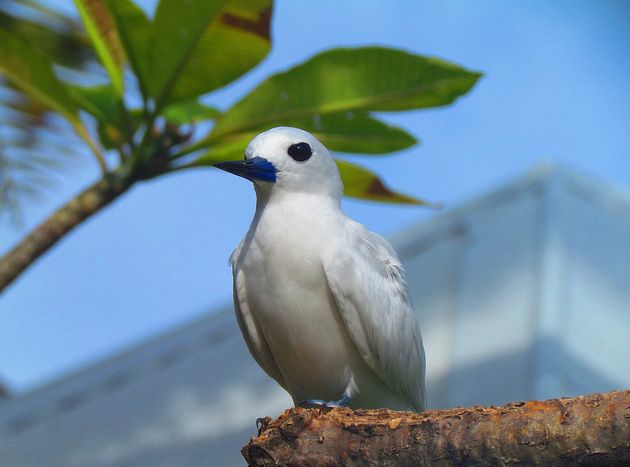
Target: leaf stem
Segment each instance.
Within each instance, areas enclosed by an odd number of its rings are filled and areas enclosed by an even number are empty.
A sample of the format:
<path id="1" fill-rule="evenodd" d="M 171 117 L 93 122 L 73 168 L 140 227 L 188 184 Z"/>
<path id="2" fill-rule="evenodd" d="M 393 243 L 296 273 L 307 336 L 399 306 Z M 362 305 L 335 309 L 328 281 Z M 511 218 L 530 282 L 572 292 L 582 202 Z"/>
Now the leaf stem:
<path id="1" fill-rule="evenodd" d="M 74 126 L 78 134 L 86 143 L 91 150 L 97 161 L 103 173 L 104 174 L 108 174 L 109 170 L 104 156 L 100 148 L 97 144 L 93 139 L 83 124 L 79 123 Z"/>
<path id="2" fill-rule="evenodd" d="M 179 159 L 196 151 L 207 148 L 210 144 L 206 142 L 202 141 L 198 141 L 197 143 L 194 143 L 182 149 L 175 154 L 169 158 L 173 161 Z"/>

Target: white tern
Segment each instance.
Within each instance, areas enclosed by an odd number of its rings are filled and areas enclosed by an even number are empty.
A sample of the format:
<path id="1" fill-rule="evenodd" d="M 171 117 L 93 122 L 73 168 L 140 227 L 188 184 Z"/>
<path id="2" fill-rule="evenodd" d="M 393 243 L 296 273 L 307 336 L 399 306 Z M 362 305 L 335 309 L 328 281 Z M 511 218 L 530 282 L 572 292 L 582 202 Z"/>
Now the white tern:
<path id="1" fill-rule="evenodd" d="M 259 365 L 291 395 L 296 405 L 317 406 L 348 406 L 354 408 L 385 408 L 420 411 L 425 408 L 424 372 L 425 362 L 422 340 L 407 294 L 403 268 L 393 248 L 387 241 L 346 216 L 340 207 L 343 187 L 336 163 L 326 148 L 310 133 L 296 128 L 278 127 L 259 134 L 247 146 L 244 160 L 216 163 L 217 167 L 252 181 L 257 195 L 256 210 L 249 231 L 230 257 L 233 273 L 234 302 L 237 320 L 250 352 Z"/>

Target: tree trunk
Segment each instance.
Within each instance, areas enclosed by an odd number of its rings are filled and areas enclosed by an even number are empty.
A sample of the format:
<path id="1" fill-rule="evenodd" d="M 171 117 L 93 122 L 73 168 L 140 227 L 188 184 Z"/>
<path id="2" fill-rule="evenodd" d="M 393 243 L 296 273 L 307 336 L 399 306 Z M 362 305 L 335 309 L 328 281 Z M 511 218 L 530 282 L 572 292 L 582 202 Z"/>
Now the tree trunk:
<path id="1" fill-rule="evenodd" d="M 530 465 L 630 465 L 630 390 L 579 397 L 514 403 L 503 406 L 461 408 L 414 413 L 386 410 L 314 409 L 293 408 L 288 410 L 277 420 L 265 419 L 257 437 L 241 450 L 250 465 L 328 466 L 339 465 Z"/>
<path id="2" fill-rule="evenodd" d="M 54 213 L 43 222 L 0 260 L 0 292 L 14 280 L 29 266 L 67 233 L 88 217 L 94 214 L 126 191 L 133 183 L 129 178 L 112 172 L 84 191 Z"/>

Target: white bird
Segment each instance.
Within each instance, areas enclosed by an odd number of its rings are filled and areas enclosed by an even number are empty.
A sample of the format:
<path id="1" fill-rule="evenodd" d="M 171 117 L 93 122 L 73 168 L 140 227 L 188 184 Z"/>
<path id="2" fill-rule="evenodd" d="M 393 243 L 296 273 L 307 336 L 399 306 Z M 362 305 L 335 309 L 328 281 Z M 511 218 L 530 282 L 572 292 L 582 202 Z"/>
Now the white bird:
<path id="1" fill-rule="evenodd" d="M 291 395 L 296 405 L 319 406 L 349 406 L 353 408 L 385 408 L 420 411 L 425 408 L 424 370 L 425 363 L 422 339 L 407 295 L 403 268 L 394 250 L 387 241 L 346 216 L 340 205 L 343 187 L 338 169 L 328 150 L 310 133 L 296 128 L 278 127 L 256 136 L 247 147 L 244 160 L 216 163 L 217 167 L 248 179 L 254 183 L 257 199 L 255 215 L 248 232 L 229 259 L 233 269 L 234 303 L 238 323 L 251 354 L 260 366 Z"/>

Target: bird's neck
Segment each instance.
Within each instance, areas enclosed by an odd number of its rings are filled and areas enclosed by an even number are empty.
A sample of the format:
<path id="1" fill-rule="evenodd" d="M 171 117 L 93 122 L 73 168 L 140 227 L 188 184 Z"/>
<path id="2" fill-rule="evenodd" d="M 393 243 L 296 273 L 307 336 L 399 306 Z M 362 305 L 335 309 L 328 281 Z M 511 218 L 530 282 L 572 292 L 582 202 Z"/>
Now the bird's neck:
<path id="1" fill-rule="evenodd" d="M 271 190 L 266 187 L 255 186 L 256 196 L 256 212 L 262 212 L 269 206 L 275 206 L 284 208 L 297 207 L 303 210 L 316 210 L 314 211 L 324 210 L 328 211 L 333 210 L 341 210 L 341 206 L 340 197 L 330 195 L 323 193 L 299 192 L 293 192 L 278 190 Z"/>
<path id="2" fill-rule="evenodd" d="M 282 197 L 272 196 L 268 198 L 258 197 L 255 214 L 250 225 L 247 236 L 250 242 L 254 241 L 264 254 L 270 256 L 276 254 L 289 255 L 293 257 L 306 257 L 319 252 L 329 235 L 337 236 L 334 232 L 338 232 L 345 224 L 347 218 L 341 209 L 339 202 L 331 199 L 304 193 L 300 193 L 290 197 Z"/>
<path id="3" fill-rule="evenodd" d="M 296 222 L 323 219 L 330 215 L 337 215 L 342 213 L 340 200 L 334 197 L 305 192 L 301 192 L 297 193 L 261 190 L 257 188 L 256 191 L 257 196 L 256 211 L 254 218 L 255 224 L 264 217 L 271 217 L 275 219 L 281 218 L 285 221 L 291 219 Z"/>

